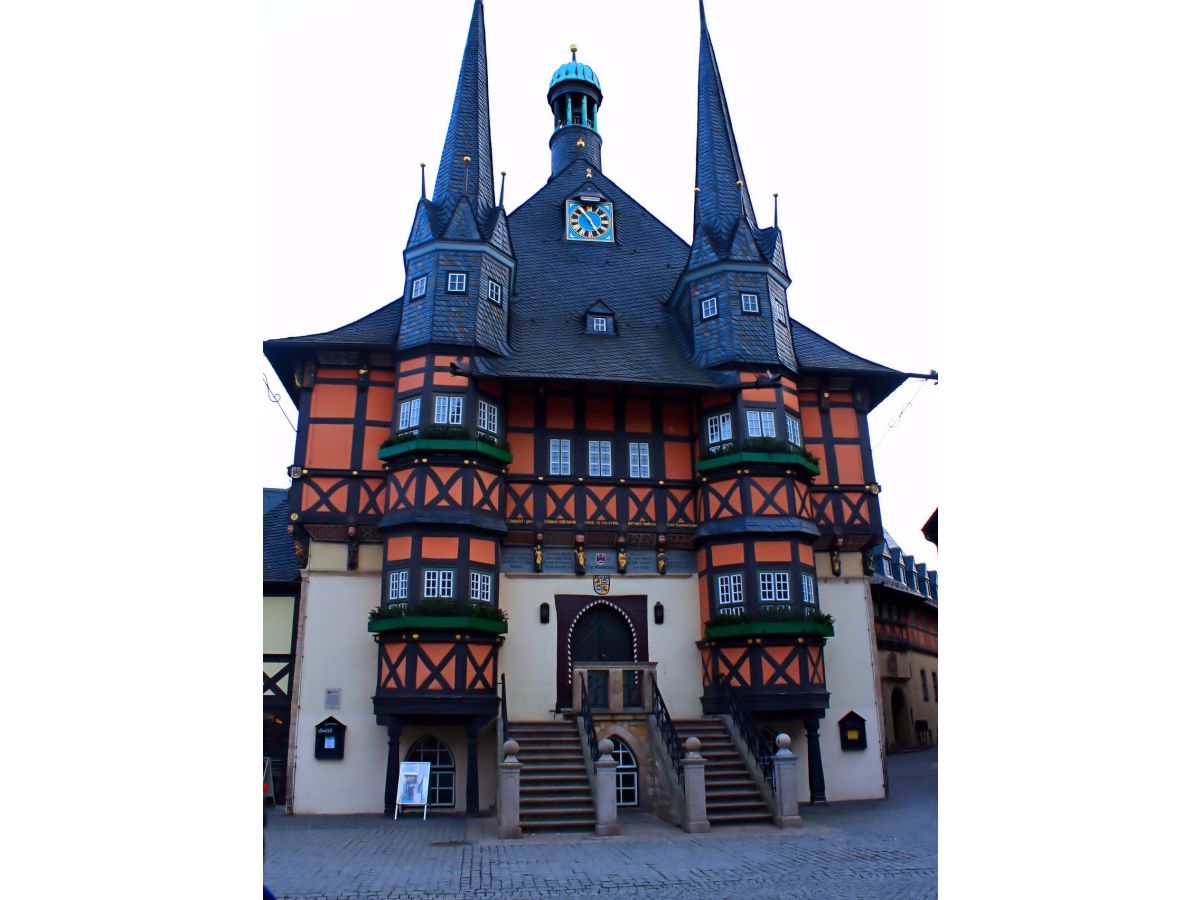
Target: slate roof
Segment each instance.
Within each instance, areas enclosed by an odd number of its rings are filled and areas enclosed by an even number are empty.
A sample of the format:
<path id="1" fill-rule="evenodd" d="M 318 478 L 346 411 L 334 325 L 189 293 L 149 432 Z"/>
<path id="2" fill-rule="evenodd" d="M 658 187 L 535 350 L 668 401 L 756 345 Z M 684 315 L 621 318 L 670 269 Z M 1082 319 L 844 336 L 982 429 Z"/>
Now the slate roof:
<path id="1" fill-rule="evenodd" d="M 289 511 L 287 502 L 288 490 L 277 488 L 263 488 L 263 582 L 293 582 L 299 580 L 300 574 L 291 536 L 287 531 Z"/>
<path id="2" fill-rule="evenodd" d="M 581 380 L 705 387 L 725 386 L 731 383 L 730 374 L 696 368 L 688 359 L 667 303 L 688 258 L 689 246 L 600 171 L 587 180 L 587 161 L 579 159 L 567 166 L 508 217 L 517 268 L 510 308 L 510 355 L 503 358 L 477 358 L 480 371 L 500 377 Z M 614 202 L 614 244 L 567 241 L 564 236 L 565 200 L 582 192 L 597 192 Z M 599 300 L 613 310 L 616 338 L 585 334 L 584 315 Z"/>

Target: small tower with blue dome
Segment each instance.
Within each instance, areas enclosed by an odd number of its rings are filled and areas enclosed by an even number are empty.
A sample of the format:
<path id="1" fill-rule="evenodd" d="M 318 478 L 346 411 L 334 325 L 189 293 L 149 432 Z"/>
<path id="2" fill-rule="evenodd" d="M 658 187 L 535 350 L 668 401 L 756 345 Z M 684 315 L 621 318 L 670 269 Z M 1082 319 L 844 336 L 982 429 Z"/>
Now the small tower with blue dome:
<path id="1" fill-rule="evenodd" d="M 552 178 L 576 159 L 584 159 L 597 170 L 601 170 L 601 137 L 597 129 L 597 111 L 603 100 L 599 79 L 592 68 L 576 60 L 577 46 L 572 44 L 570 48 L 572 59 L 558 68 L 552 75 L 546 100 L 554 113 L 554 128 L 549 144 L 552 156 Z"/>

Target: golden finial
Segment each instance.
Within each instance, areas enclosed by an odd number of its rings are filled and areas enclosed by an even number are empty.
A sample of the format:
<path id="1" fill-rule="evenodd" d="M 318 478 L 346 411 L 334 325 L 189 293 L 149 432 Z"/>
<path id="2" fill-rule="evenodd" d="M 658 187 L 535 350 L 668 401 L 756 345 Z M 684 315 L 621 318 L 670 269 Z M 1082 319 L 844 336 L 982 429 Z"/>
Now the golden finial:
<path id="1" fill-rule="evenodd" d="M 740 187 L 744 186 L 744 182 L 741 178 L 736 181 L 736 185 Z"/>
<path id="2" fill-rule="evenodd" d="M 464 163 L 470 163 L 472 158 L 468 155 L 464 155 L 462 159 Z"/>
<path id="3" fill-rule="evenodd" d="M 583 138 L 579 138 L 577 141 L 576 146 L 581 149 L 585 148 L 585 142 Z"/>
<path id="4" fill-rule="evenodd" d="M 576 61 L 576 57 L 575 55 L 578 49 L 577 45 L 574 43 L 572 43 L 569 48 L 572 55 L 572 61 Z"/>
<path id="5" fill-rule="evenodd" d="M 697 193 L 701 192 L 700 191 L 699 185 L 694 187 L 694 192 Z"/>

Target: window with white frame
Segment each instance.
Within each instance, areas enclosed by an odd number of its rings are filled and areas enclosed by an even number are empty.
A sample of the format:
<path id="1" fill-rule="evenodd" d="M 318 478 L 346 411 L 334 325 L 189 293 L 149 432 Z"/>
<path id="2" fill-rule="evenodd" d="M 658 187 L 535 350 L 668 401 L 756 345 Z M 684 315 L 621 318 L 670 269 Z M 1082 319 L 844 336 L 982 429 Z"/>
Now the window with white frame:
<path id="1" fill-rule="evenodd" d="M 422 297 L 426 295 L 427 276 L 420 276 L 412 281 L 410 293 L 410 299 L 414 300 Z"/>
<path id="2" fill-rule="evenodd" d="M 503 299 L 502 294 L 502 288 L 500 284 L 494 280 L 489 279 L 488 290 L 488 296 L 490 300 L 498 304 L 502 304 Z"/>
<path id="3" fill-rule="evenodd" d="M 419 427 L 420 407 L 421 401 L 419 397 L 414 398 L 400 402 L 400 409 L 397 429 L 398 433 Z"/>
<path id="4" fill-rule="evenodd" d="M 592 316 L 592 332 L 608 332 L 607 323 L 608 321 L 606 316 Z"/>
<path id="5" fill-rule="evenodd" d="M 498 430 L 498 410 L 497 406 L 484 400 L 479 400 L 478 423 L 478 427 L 483 430 L 491 433 L 496 434 Z"/>
<path id="6" fill-rule="evenodd" d="M 426 569 L 425 574 L 424 597 L 429 598 L 453 598 L 454 574 L 454 569 Z"/>
<path id="7" fill-rule="evenodd" d="M 615 772 L 616 778 L 616 806 L 621 807 L 635 807 L 639 804 L 638 793 L 638 771 L 636 757 L 628 746 L 614 735 L 609 738 L 613 744 L 612 756 L 617 765 Z"/>
<path id="8" fill-rule="evenodd" d="M 741 293 L 741 299 L 742 311 L 746 313 L 756 313 L 760 312 L 758 295 L 753 293 Z"/>
<path id="9" fill-rule="evenodd" d="M 463 397 L 457 396 L 437 395 L 435 399 L 435 411 L 434 420 L 435 424 L 442 424 L 461 425 L 463 420 Z"/>
<path id="10" fill-rule="evenodd" d="M 785 572 L 760 572 L 759 577 L 759 603 L 790 603 L 790 587 L 789 574 Z"/>
<path id="11" fill-rule="evenodd" d="M 551 438 L 550 443 L 550 475 L 569 475 L 571 471 L 571 441 L 567 439 Z"/>
<path id="12" fill-rule="evenodd" d="M 805 573 L 801 573 L 800 577 L 802 596 L 801 595 L 802 602 L 806 605 L 816 605 L 815 586 L 814 579 L 812 575 Z"/>
<path id="13" fill-rule="evenodd" d="M 718 415 L 709 417 L 707 421 L 708 433 L 708 440 L 709 444 L 716 444 L 725 441 L 732 440 L 731 417 L 731 413 L 723 413 Z"/>
<path id="14" fill-rule="evenodd" d="M 787 319 L 787 315 L 783 304 L 773 298 L 772 303 L 775 320 L 781 323 L 786 323 Z"/>
<path id="15" fill-rule="evenodd" d="M 743 603 L 743 577 L 740 572 L 717 576 L 717 590 L 718 614 L 731 614 L 740 610 Z"/>
<path id="16" fill-rule="evenodd" d="M 793 445 L 799 447 L 803 446 L 800 425 L 799 421 L 794 417 L 785 414 L 788 442 Z"/>
<path id="17" fill-rule="evenodd" d="M 477 602 L 491 603 L 492 598 L 492 577 L 490 574 L 472 571 L 470 574 L 470 600 Z"/>
<path id="18" fill-rule="evenodd" d="M 718 312 L 718 306 L 717 297 L 713 296 L 702 300 L 701 305 L 701 313 L 702 319 L 708 319 L 716 316 Z"/>
<path id="19" fill-rule="evenodd" d="M 644 442 L 630 442 L 629 447 L 629 475 L 633 478 L 650 478 L 649 457 L 649 444 Z"/>
<path id="20" fill-rule="evenodd" d="M 747 437 L 776 437 L 774 412 L 763 410 L 747 410 L 746 414 L 747 422 Z"/>
<path id="21" fill-rule="evenodd" d="M 418 740 L 407 753 L 406 760 L 412 762 L 426 762 L 430 763 L 427 799 L 430 807 L 455 807 L 455 765 L 450 749 L 442 742 L 430 734 Z"/>
<path id="22" fill-rule="evenodd" d="M 467 289 L 467 274 L 464 272 L 449 272 L 447 278 L 447 291 L 451 293 L 465 293 Z"/>
<path id="23" fill-rule="evenodd" d="M 388 597 L 389 601 L 407 600 L 408 592 L 408 570 L 401 570 L 399 571 L 393 571 L 389 574 L 388 589 Z"/>
<path id="24" fill-rule="evenodd" d="M 611 441 L 595 441 L 589 441 L 589 475 L 593 476 L 608 477 L 612 476 Z"/>

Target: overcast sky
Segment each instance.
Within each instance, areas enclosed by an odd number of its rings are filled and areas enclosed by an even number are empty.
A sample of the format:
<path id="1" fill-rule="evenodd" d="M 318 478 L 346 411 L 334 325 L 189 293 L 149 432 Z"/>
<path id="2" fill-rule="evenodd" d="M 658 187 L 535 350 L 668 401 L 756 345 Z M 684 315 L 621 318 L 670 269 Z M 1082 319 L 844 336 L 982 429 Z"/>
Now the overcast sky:
<path id="1" fill-rule="evenodd" d="M 856 354 L 906 372 L 939 370 L 939 23 L 936 3 L 707 2 L 706 12 L 758 221 L 769 224 L 777 191 L 790 276 L 789 305 L 792 316 Z M 419 193 L 421 161 L 432 190 L 472 8 L 471 0 L 424 3 L 281 1 L 264 3 L 265 275 L 260 327 L 264 339 L 324 331 L 357 319 L 401 295 L 403 287 L 402 253 Z M 599 115 L 605 174 L 681 236 L 690 241 L 695 160 L 698 6 L 695 0 L 615 0 L 599 5 L 523 0 L 489 0 L 485 4 L 495 179 L 508 172 L 504 206 L 511 212 L 549 178 L 551 114 L 545 100 L 550 76 L 577 43 L 579 60 L 595 68 L 605 96 Z M 912 380 L 899 388 L 870 418 L 885 526 L 907 551 L 936 568 L 936 550 L 918 531 L 939 502 L 939 386 Z M 285 487 L 294 444 L 294 433 L 262 390 L 262 484 Z M 260 367 L 282 393 L 264 358 Z"/>

